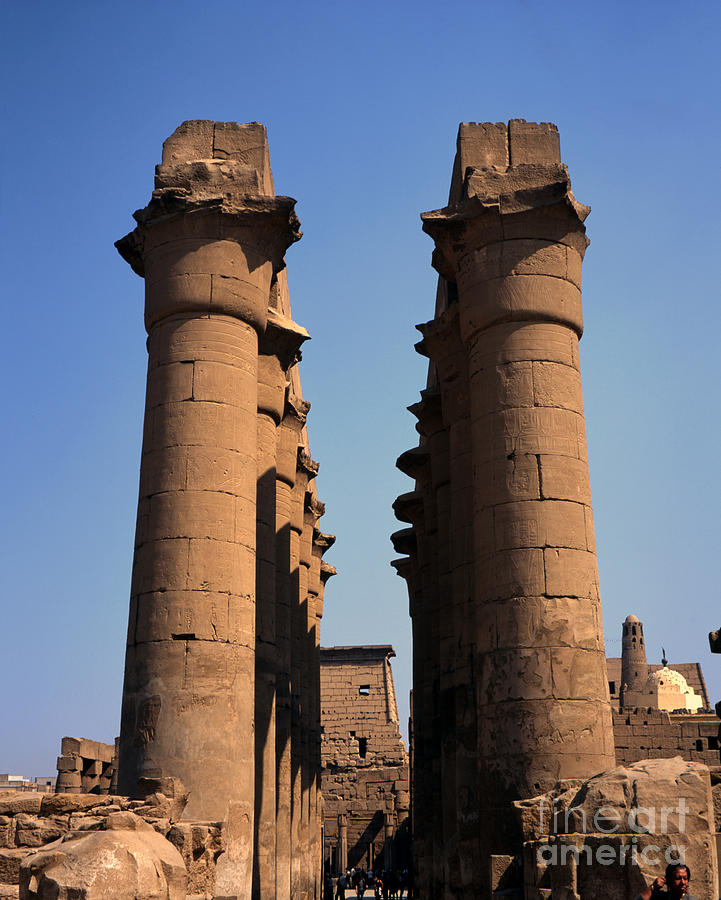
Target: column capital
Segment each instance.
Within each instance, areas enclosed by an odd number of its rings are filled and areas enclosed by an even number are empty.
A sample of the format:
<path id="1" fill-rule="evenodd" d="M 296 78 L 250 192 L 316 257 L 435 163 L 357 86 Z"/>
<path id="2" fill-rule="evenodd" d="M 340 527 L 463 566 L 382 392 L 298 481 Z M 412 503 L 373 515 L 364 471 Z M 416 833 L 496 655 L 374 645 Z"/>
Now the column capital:
<path id="1" fill-rule="evenodd" d="M 297 453 L 297 471 L 306 475 L 309 481 L 317 476 L 319 469 L 319 464 L 311 458 L 310 454 L 305 447 L 299 445 Z"/>
<path id="2" fill-rule="evenodd" d="M 417 419 L 416 430 L 422 435 L 428 438 L 444 428 L 444 424 L 441 389 L 434 387 L 421 390 L 421 401 L 406 407 Z"/>
<path id="3" fill-rule="evenodd" d="M 321 561 L 320 575 L 322 584 L 325 585 L 329 579 L 337 574 L 337 569 L 332 565 L 324 561 Z"/>
<path id="4" fill-rule="evenodd" d="M 305 425 L 311 406 L 310 402 L 304 400 L 300 397 L 290 392 L 287 393 L 284 411 L 283 424 L 299 435 Z"/>
<path id="5" fill-rule="evenodd" d="M 268 308 L 267 321 L 265 330 L 259 341 L 259 353 L 264 355 L 275 356 L 278 360 L 282 368 L 286 371 L 299 362 L 301 358 L 300 348 L 304 342 L 310 339 L 308 331 L 303 327 L 273 308 Z"/>
<path id="6" fill-rule="evenodd" d="M 336 543 L 336 536 L 332 534 L 320 532 L 316 527 L 314 530 L 313 541 L 314 547 L 319 548 L 321 556 Z"/>
<path id="7" fill-rule="evenodd" d="M 513 119 L 508 126 L 466 123 L 461 129 L 450 205 L 422 214 L 423 228 L 436 242 L 432 263 L 442 276 L 457 287 L 461 319 L 461 335 L 465 343 L 475 334 L 495 324 L 517 321 L 547 321 L 568 325 L 580 335 L 582 331 L 580 281 L 582 260 L 588 243 L 584 222 L 591 209 L 575 201 L 567 169 L 561 162 L 557 129 L 548 123 L 530 123 Z"/>
<path id="8" fill-rule="evenodd" d="M 293 198 L 274 195 L 264 126 L 254 123 L 248 124 L 201 122 L 184 122 L 164 144 L 163 161 L 156 169 L 155 188 L 147 207 L 134 213 L 137 228 L 115 243 L 119 252 L 137 274 L 146 279 L 146 327 L 148 331 L 158 320 L 179 314 L 213 314 L 234 316 L 262 331 L 265 327 L 272 276 L 285 267 L 285 252 L 301 235 Z"/>
<path id="9" fill-rule="evenodd" d="M 467 170 L 463 188 L 463 197 L 457 204 L 421 214 L 423 229 L 436 243 L 432 264 L 437 271 L 450 282 L 456 282 L 459 262 L 469 253 L 491 244 L 506 240 L 538 239 L 567 244 L 583 256 L 588 245 L 583 224 L 591 208 L 577 202 L 573 194 L 566 165 L 525 166 L 503 172 L 471 168 Z"/>
<path id="10" fill-rule="evenodd" d="M 395 532 L 391 535 L 391 540 L 394 550 L 399 553 L 404 554 L 410 557 L 415 556 L 417 552 L 417 543 L 415 529 L 412 527 L 399 530 Z"/>
<path id="11" fill-rule="evenodd" d="M 422 492 L 415 490 L 399 495 L 395 500 L 392 507 L 397 520 L 411 524 L 422 521 L 424 513 Z"/>
<path id="12" fill-rule="evenodd" d="M 422 445 L 412 448 L 401 454 L 396 461 L 396 467 L 402 472 L 408 476 L 418 481 L 422 481 L 426 479 L 430 476 L 430 453 L 427 445 Z"/>
<path id="13" fill-rule="evenodd" d="M 267 314 L 268 318 L 265 330 L 259 337 L 258 382 L 258 411 L 270 415 L 278 425 L 284 414 L 286 390 L 288 386 L 288 371 L 300 360 L 300 345 L 310 337 L 306 330 L 274 309 L 269 307 Z"/>

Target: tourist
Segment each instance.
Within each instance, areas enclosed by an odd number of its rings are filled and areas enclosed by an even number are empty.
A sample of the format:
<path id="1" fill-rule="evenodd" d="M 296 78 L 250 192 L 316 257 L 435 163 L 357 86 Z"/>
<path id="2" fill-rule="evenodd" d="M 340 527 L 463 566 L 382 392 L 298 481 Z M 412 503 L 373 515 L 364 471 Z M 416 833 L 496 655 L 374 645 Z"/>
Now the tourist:
<path id="1" fill-rule="evenodd" d="M 687 900 L 696 900 L 687 892 L 691 876 L 689 867 L 682 863 L 672 863 L 667 866 L 664 876 L 659 876 L 648 886 L 642 891 L 637 900 L 650 900 L 663 893 L 673 900 L 679 900 L 683 898 Z M 666 892 L 662 891 L 665 886 Z"/>
<path id="2" fill-rule="evenodd" d="M 347 880 L 346 874 L 341 873 L 337 879 L 336 888 L 336 900 L 345 900 Z"/>

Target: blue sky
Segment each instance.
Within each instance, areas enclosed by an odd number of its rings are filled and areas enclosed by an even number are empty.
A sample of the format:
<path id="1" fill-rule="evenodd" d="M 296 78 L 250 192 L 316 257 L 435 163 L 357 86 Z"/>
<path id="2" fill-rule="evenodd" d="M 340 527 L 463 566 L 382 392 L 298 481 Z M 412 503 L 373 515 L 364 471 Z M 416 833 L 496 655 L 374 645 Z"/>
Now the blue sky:
<path id="1" fill-rule="evenodd" d="M 393 643 L 401 719 L 407 715 L 410 680 L 410 625 L 404 584 L 390 568 L 391 501 L 411 483 L 393 468 L 396 456 L 416 442 L 413 417 L 405 411 L 425 382 L 425 362 L 413 352 L 416 324 L 432 317 L 435 279 L 418 214 L 446 202 L 458 122 L 516 118 L 557 123 L 576 197 L 592 206 L 584 279 L 585 332 L 581 352 L 603 608 L 609 655 L 620 653 L 620 623 L 629 611 L 643 619 L 652 662 L 665 646 L 671 662 L 702 660 L 712 700 L 721 699 L 721 659 L 708 653 L 706 632 L 718 626 L 719 478 L 719 84 L 718 55 L 721 9 L 716 3 L 447 2 L 329 3 L 160 2 L 0 2 L 4 137 L 0 144 L 4 437 L 0 444 L 2 569 L 0 771 L 39 776 L 53 771 L 62 734 L 112 740 L 118 730 L 146 368 L 142 283 L 118 256 L 112 243 L 132 228 L 132 211 L 147 204 L 163 140 L 186 118 L 265 122 L 277 190 L 295 197 L 305 237 L 287 255 L 294 318 L 311 332 L 301 369 L 313 454 L 320 463 L 319 494 L 328 507 L 322 526 L 339 537 L 328 557 L 341 573 L 327 586 L 323 644 Z"/>

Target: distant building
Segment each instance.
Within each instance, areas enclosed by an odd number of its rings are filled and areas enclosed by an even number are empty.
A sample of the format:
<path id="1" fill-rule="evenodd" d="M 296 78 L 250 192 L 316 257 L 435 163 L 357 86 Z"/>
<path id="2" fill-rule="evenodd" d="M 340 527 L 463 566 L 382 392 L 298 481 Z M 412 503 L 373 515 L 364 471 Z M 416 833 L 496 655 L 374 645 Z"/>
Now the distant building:
<path id="1" fill-rule="evenodd" d="M 28 779 L 21 775 L 4 774 L 0 773 L 0 792 L 11 791 L 30 791 L 51 793 L 55 792 L 56 775 L 48 776 L 44 776 Z"/>
<path id="2" fill-rule="evenodd" d="M 721 766 L 719 719 L 712 711 L 700 663 L 679 663 L 669 667 L 665 659 L 661 665 L 647 663 L 642 622 L 635 616 L 628 615 L 622 626 L 622 657 L 607 659 L 607 674 L 613 710 L 614 739 L 617 763 L 621 765 L 649 758 L 666 758 L 676 756 L 715 767 Z"/>
<path id="3" fill-rule="evenodd" d="M 355 866 L 374 869 L 408 867 L 410 863 L 410 844 L 408 831 L 409 801 L 409 774 L 408 755 L 400 734 L 396 700 L 390 660 L 395 654 L 391 645 L 321 648 L 321 787 L 324 803 L 324 863 L 327 871 L 336 872 Z"/>
<path id="4" fill-rule="evenodd" d="M 672 708 L 694 711 L 712 709 L 701 667 L 699 662 L 673 664 L 666 676 L 656 674 L 666 666 L 647 663 L 642 622 L 634 615 L 628 615 L 622 626 L 622 657 L 607 658 L 607 673 L 611 703 L 614 708 L 654 707 L 671 711 L 671 705 L 679 703 Z M 683 682 L 674 675 L 669 673 L 676 673 L 682 676 Z"/>

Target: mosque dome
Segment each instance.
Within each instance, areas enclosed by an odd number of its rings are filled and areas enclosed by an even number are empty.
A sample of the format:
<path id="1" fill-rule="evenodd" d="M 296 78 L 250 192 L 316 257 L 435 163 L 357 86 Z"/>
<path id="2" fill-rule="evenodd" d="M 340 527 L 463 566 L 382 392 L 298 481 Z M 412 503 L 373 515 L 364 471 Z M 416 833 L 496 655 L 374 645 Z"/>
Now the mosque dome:
<path id="1" fill-rule="evenodd" d="M 651 672 L 648 676 L 646 684 L 647 689 L 654 689 L 662 686 L 667 689 L 676 689 L 681 693 L 693 694 L 693 689 L 689 687 L 688 683 L 684 676 L 679 672 L 665 666 L 662 668 Z"/>
<path id="2" fill-rule="evenodd" d="M 625 622 L 627 624 L 640 624 L 640 621 L 637 616 L 633 615 L 634 614 L 630 614 L 626 617 Z"/>

